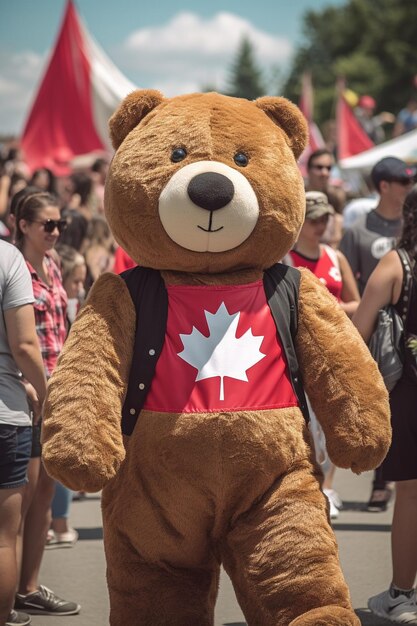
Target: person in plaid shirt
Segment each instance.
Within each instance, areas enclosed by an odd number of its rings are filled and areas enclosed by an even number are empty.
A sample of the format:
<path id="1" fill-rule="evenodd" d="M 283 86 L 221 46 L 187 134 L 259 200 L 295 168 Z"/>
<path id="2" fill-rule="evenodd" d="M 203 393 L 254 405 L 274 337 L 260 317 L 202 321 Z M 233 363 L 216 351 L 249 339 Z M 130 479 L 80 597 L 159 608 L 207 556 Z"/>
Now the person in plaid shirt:
<path id="1" fill-rule="evenodd" d="M 62 348 L 67 332 L 66 321 L 67 297 L 62 285 L 61 273 L 52 257 L 46 254 L 45 260 L 47 283 L 27 259 L 26 262 L 32 278 L 32 283 L 35 301 L 34 303 L 36 326 L 47 378 L 51 376 Z"/>
<path id="2" fill-rule="evenodd" d="M 35 301 L 34 306 L 36 327 L 47 377 L 51 375 L 63 346 L 67 331 L 66 313 L 68 303 L 59 268 L 53 257 L 52 252 L 60 233 L 65 229 L 66 221 L 62 219 L 56 197 L 46 192 L 38 191 L 27 195 L 19 202 L 16 212 L 16 245 L 22 252 L 31 275 Z M 51 504 L 55 489 L 55 481 L 48 476 L 41 462 L 40 423 L 33 427 L 32 458 L 29 467 L 29 484 L 22 510 L 26 513 L 24 529 L 24 546 L 19 587 L 15 602 L 15 608 L 29 613 L 33 612 L 56 615 L 69 615 L 79 613 L 80 607 L 77 603 L 64 600 L 43 585 L 38 585 L 38 580 L 47 534 L 51 521 Z"/>

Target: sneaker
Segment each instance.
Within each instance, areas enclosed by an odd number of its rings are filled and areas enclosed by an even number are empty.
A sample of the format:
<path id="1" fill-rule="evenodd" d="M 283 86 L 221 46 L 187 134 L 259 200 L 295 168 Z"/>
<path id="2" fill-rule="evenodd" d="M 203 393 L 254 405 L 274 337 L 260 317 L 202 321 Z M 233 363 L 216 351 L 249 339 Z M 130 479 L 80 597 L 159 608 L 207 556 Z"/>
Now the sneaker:
<path id="1" fill-rule="evenodd" d="M 337 519 L 339 515 L 339 509 L 342 509 L 343 504 L 338 493 L 332 489 L 323 489 L 323 492 L 327 498 L 329 502 L 330 508 L 330 519 Z"/>
<path id="2" fill-rule="evenodd" d="M 73 602 L 69 602 L 60 598 L 52 591 L 43 585 L 40 585 L 37 591 L 31 593 L 26 595 L 16 594 L 15 605 L 15 609 L 21 609 L 26 611 L 30 614 L 59 615 L 71 615 L 79 613 L 81 606 Z"/>
<path id="3" fill-rule="evenodd" d="M 368 608 L 376 615 L 396 623 L 409 624 L 417 624 L 417 612 L 416 593 L 414 592 L 411 598 L 403 594 L 401 594 L 395 598 L 392 597 L 388 590 L 372 597 L 368 601 Z"/>
<path id="4" fill-rule="evenodd" d="M 49 531 L 46 540 L 45 549 L 64 548 L 68 548 L 73 547 L 76 543 L 79 537 L 78 533 L 75 529 L 71 528 L 66 532 L 58 533 L 51 530 Z"/>
<path id="5" fill-rule="evenodd" d="M 31 618 L 28 614 L 21 612 L 15 611 L 17 610 L 12 609 L 6 621 L 5 626 L 28 626 L 31 622 Z"/>

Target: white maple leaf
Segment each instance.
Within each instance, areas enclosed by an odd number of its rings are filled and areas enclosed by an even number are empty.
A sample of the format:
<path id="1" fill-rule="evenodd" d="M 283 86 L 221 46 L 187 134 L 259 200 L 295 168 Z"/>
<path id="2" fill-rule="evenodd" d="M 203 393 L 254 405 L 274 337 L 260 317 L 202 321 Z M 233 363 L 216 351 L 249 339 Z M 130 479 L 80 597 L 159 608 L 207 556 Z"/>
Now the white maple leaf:
<path id="1" fill-rule="evenodd" d="M 179 334 L 185 349 L 178 356 L 198 370 L 195 381 L 216 377 L 220 377 L 220 400 L 224 401 L 224 376 L 248 382 L 246 371 L 266 356 L 259 349 L 264 337 L 260 336 L 254 336 L 250 327 L 242 337 L 235 338 L 240 316 L 240 312 L 230 315 L 223 301 L 215 314 L 205 311 L 206 318 L 209 330 L 209 336 L 205 337 L 200 331 L 193 326 L 192 332 L 188 334 Z"/>

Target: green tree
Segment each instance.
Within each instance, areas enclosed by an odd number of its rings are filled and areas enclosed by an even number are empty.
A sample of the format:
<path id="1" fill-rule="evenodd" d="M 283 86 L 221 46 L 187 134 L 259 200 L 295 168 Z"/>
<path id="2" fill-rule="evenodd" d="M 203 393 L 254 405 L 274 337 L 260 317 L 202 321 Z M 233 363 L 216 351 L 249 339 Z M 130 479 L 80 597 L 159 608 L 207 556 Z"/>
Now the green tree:
<path id="1" fill-rule="evenodd" d="M 312 73 L 315 92 L 316 118 L 319 123 L 334 116 L 335 94 L 335 81 L 340 76 L 345 77 L 348 87 L 360 95 L 365 93 L 373 96 L 378 104 L 378 110 L 386 110 L 395 113 L 404 105 L 413 89 L 414 76 L 417 72 L 417 0 L 349 0 L 341 7 L 329 7 L 319 11 L 307 11 L 304 17 L 304 43 L 296 52 L 284 90 L 286 96 L 297 103 L 300 93 L 302 72 L 308 70 Z"/>
<path id="2" fill-rule="evenodd" d="M 232 65 L 227 92 L 230 96 L 245 98 L 253 100 L 265 94 L 262 73 L 257 64 L 252 44 L 248 38 L 244 37 L 241 42 L 235 59 Z"/>

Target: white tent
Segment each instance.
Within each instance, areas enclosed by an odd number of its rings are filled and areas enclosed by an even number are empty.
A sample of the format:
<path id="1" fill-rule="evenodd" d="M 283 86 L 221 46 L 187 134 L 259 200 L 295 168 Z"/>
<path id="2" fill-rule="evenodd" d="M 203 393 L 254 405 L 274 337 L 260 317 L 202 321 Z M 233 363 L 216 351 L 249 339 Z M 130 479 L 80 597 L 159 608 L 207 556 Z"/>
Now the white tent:
<path id="1" fill-rule="evenodd" d="M 375 163 L 387 156 L 393 156 L 401 159 L 408 163 L 417 163 L 417 129 L 401 136 L 378 145 L 368 150 L 354 156 L 339 160 L 339 166 L 341 170 L 360 170 L 364 172 L 370 171 Z"/>
<path id="2" fill-rule="evenodd" d="M 69 164 L 76 156 L 102 151 L 106 152 L 111 150 L 108 134 L 108 119 L 123 98 L 136 88 L 117 68 L 93 39 L 79 18 L 72 0 L 68 0 L 61 28 L 47 67 L 26 122 L 21 140 L 21 144 L 29 167 L 33 170 L 39 167 L 48 167 L 58 175 L 67 173 Z"/>

